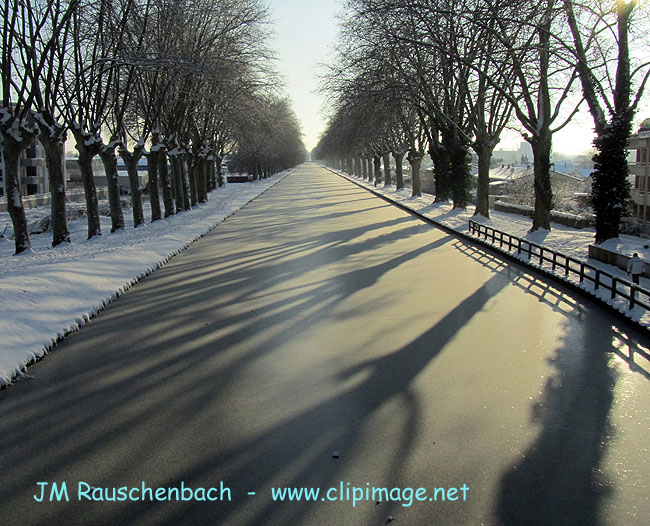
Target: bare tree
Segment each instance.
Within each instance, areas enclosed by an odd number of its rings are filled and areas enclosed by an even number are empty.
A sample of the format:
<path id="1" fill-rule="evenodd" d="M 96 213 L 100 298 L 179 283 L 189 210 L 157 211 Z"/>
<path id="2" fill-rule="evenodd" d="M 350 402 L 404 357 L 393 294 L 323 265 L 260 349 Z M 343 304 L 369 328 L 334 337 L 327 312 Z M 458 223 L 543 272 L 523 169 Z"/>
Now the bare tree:
<path id="1" fill-rule="evenodd" d="M 86 8 L 75 13 L 73 17 L 72 34 L 74 45 L 73 65 L 66 79 L 66 91 L 69 95 L 66 105 L 66 120 L 76 142 L 76 148 L 79 153 L 79 163 L 86 199 L 88 226 L 88 238 L 101 234 L 96 188 L 92 165 L 93 156 L 100 155 L 105 168 L 111 214 L 112 232 L 124 228 L 124 221 L 120 201 L 120 194 L 115 149 L 120 145 L 120 137 L 113 135 L 106 144 L 102 137 L 102 127 L 114 107 L 111 106 L 114 84 L 119 75 L 119 70 L 114 61 L 114 57 L 119 56 L 128 26 L 128 16 L 134 0 L 124 0 L 124 4 L 110 0 L 103 0 L 97 4 L 91 3 Z"/>
<path id="2" fill-rule="evenodd" d="M 145 223 L 137 167 L 141 155 L 147 155 L 153 221 L 161 218 L 159 179 L 166 217 L 208 199 L 208 191 L 222 184 L 221 169 L 222 156 L 238 148 L 242 152 L 252 140 L 260 145 L 255 173 L 262 178 L 305 157 L 297 122 L 286 102 L 276 95 L 279 87 L 268 47 L 267 10 L 259 0 L 68 0 L 35 0 L 28 2 L 6 0 L 0 7 L 3 16 L 2 77 L 2 102 L 0 119 L 10 210 L 16 236 L 16 253 L 29 249 L 29 238 L 22 202 L 18 169 L 20 152 L 39 134 L 45 147 L 52 191 L 53 245 L 70 240 L 65 219 L 65 184 L 61 162 L 66 132 L 65 123 L 75 138 L 86 198 L 89 237 L 101 234 L 96 190 L 92 166 L 93 157 L 100 155 L 106 171 L 113 232 L 124 227 L 118 178 L 116 148 L 128 171 L 135 227 Z M 257 106 L 251 115 L 243 115 L 250 100 L 263 101 L 268 107 Z M 171 161 L 172 177 L 167 174 L 167 156 Z"/>
<path id="3" fill-rule="evenodd" d="M 67 224 L 66 211 L 66 186 L 63 163 L 65 142 L 67 135 L 62 119 L 60 102 L 66 95 L 63 89 L 63 80 L 72 50 L 70 34 L 72 14 L 75 10 L 84 7 L 79 0 L 66 2 L 51 1 L 41 7 L 41 13 L 47 17 L 47 22 L 39 31 L 37 41 L 33 43 L 31 57 L 33 64 L 39 58 L 44 60 L 44 68 L 30 67 L 26 71 L 30 77 L 31 86 L 34 91 L 37 111 L 35 117 L 39 130 L 39 139 L 44 148 L 51 200 L 52 246 L 70 242 L 70 236 Z M 34 2 L 26 4 L 34 19 L 34 11 L 39 8 Z M 40 71 L 40 76 L 33 76 L 36 71 Z M 48 45 L 52 40 L 54 45 Z"/>
<path id="4" fill-rule="evenodd" d="M 250 125 L 246 126 L 243 121 L 238 124 L 237 145 L 231 161 L 231 166 L 234 171 L 247 172 L 259 179 L 268 177 L 272 174 L 303 162 L 306 156 L 306 151 L 301 139 L 301 133 L 298 121 L 293 113 L 287 99 L 260 98 L 250 99 L 247 111 L 239 116 L 246 116 Z"/>
<path id="5" fill-rule="evenodd" d="M 578 74 L 563 42 L 566 36 L 562 22 L 562 6 L 558 0 L 539 2 L 515 2 L 511 0 L 399 0 L 348 0 L 346 6 L 352 11 L 344 19 L 342 32 L 344 52 L 339 59 L 343 65 L 330 82 L 349 85 L 345 71 L 369 71 L 378 59 L 391 66 L 385 80 L 397 76 L 406 94 L 402 98 L 417 114 L 417 128 L 413 129 L 411 140 L 422 135 L 421 147 L 411 147 L 411 159 L 416 161 L 426 144 L 434 165 L 437 202 L 452 198 L 456 207 L 467 206 L 469 198 L 469 147 L 473 148 L 479 156 L 480 169 L 476 213 L 487 215 L 490 156 L 512 114 L 518 118 L 525 139 L 531 143 L 535 155 L 536 209 L 532 230 L 550 227 L 550 211 L 552 196 L 549 172 L 552 134 L 568 123 L 579 107 L 579 97 L 574 97 L 574 85 Z M 573 98 L 575 105 L 568 112 L 563 109 Z"/>
<path id="6" fill-rule="evenodd" d="M 561 113 L 562 106 L 571 99 L 577 74 L 575 63 L 568 58 L 563 42 L 565 38 L 561 15 L 562 6 L 558 0 L 544 0 L 544 2 L 529 2 L 514 5 L 503 10 L 498 20 L 498 28 L 496 33 L 505 49 L 505 56 L 512 65 L 516 83 L 513 104 L 514 112 L 524 130 L 523 136 L 532 146 L 535 188 L 535 209 L 531 231 L 542 228 L 550 231 L 550 214 L 553 198 L 550 176 L 550 162 L 553 134 L 567 125 L 579 109 L 580 100 L 566 116 Z M 553 127 L 554 123 L 559 121 L 558 125 Z"/>
<path id="7" fill-rule="evenodd" d="M 635 13 L 647 25 L 649 15 L 639 12 L 636 1 L 617 0 L 614 11 L 596 1 L 588 1 L 577 5 L 573 0 L 564 0 L 564 7 L 572 37 L 572 51 L 575 55 L 584 96 L 594 121 L 597 136 L 594 142 L 597 152 L 594 158 L 592 198 L 596 219 L 596 243 L 618 237 L 620 220 L 624 214 L 629 193 L 628 168 L 626 150 L 632 122 L 650 76 L 650 62 L 648 58 L 648 33 L 641 31 L 642 23 L 635 32 L 633 22 Z M 631 38 L 638 55 L 643 58 L 633 60 L 630 55 L 630 42 Z"/>
<path id="8" fill-rule="evenodd" d="M 0 14 L 3 21 L 2 46 L 2 100 L 0 108 L 0 132 L 2 136 L 8 209 L 14 229 L 16 255 L 29 249 L 30 243 L 22 200 L 19 166 L 21 153 L 39 135 L 39 127 L 46 151 L 48 168 L 50 168 L 53 197 L 53 220 L 55 224 L 54 246 L 69 239 L 65 218 L 65 194 L 61 163 L 62 143 L 66 132 L 54 120 L 52 96 L 57 91 L 60 81 L 62 55 L 67 48 L 65 44 L 68 24 L 77 4 L 76 2 L 21 2 L 13 0 L 5 0 L 0 6 Z M 34 109 L 42 110 L 35 114 Z"/>
<path id="9" fill-rule="evenodd" d="M 150 66 L 150 61 L 146 55 L 147 36 L 150 31 L 152 0 L 146 0 L 142 3 L 128 4 L 124 23 L 127 29 L 122 42 L 116 50 L 116 54 L 110 59 L 117 72 L 112 87 L 110 106 L 106 121 L 107 127 L 111 137 L 119 137 L 118 152 L 124 163 L 128 177 L 131 198 L 134 229 L 145 223 L 143 208 L 142 195 L 138 170 L 138 164 L 145 151 L 145 142 L 151 129 L 150 119 L 134 118 L 129 113 L 133 106 L 139 78 L 143 71 Z M 159 201 L 155 202 L 152 194 L 152 217 L 160 218 Z M 128 148 L 129 138 L 134 143 L 132 150 Z M 157 199 L 157 186 L 153 191 Z M 152 173 L 155 182 L 156 174 Z"/>

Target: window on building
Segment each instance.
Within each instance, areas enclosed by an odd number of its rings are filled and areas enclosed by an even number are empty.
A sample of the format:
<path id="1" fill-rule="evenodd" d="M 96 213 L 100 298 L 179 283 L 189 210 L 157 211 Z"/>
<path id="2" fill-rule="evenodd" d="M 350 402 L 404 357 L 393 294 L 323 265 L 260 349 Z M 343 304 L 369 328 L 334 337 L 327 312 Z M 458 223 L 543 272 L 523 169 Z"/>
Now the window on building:
<path id="1" fill-rule="evenodd" d="M 37 156 L 37 150 L 36 141 L 35 139 L 25 151 L 25 154 L 27 158 L 36 158 Z"/>

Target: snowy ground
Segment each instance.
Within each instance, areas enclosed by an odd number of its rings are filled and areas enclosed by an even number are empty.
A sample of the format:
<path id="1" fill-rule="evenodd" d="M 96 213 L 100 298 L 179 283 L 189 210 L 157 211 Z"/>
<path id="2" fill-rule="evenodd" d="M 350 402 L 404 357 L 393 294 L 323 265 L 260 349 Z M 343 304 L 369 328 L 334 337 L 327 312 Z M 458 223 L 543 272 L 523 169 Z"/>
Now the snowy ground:
<path id="1" fill-rule="evenodd" d="M 434 197 L 424 193 L 422 197 L 411 197 L 411 188 L 402 189 L 398 191 L 394 185 L 375 187 L 373 183 L 351 176 L 346 173 L 332 170 L 360 185 L 372 190 L 401 205 L 458 232 L 468 233 L 469 220 L 473 219 L 490 227 L 530 241 L 587 263 L 623 280 L 630 281 L 630 276 L 619 268 L 599 262 L 588 257 L 588 246 L 594 243 L 595 232 L 594 228 L 577 229 L 554 223 L 551 224 L 551 231 L 538 231 L 530 235 L 531 219 L 519 215 L 491 210 L 489 219 L 473 217 L 474 205 L 464 210 L 454 210 L 451 203 L 433 203 Z M 586 282 L 581 285 L 576 277 L 571 277 L 572 282 L 615 307 L 629 318 L 650 329 L 650 312 L 640 307 L 629 310 L 627 301 L 621 298 L 609 300 L 610 291 L 603 288 L 594 291 L 593 284 Z M 650 263 L 650 240 L 621 234 L 620 238 L 609 240 L 601 246 L 628 255 L 638 252 L 641 258 Z M 650 291 L 650 279 L 641 278 L 640 286 Z M 642 293 L 641 299 L 648 302 L 648 297 Z M 557 275 L 563 276 L 563 271 L 558 268 Z M 522 254 L 520 259 L 527 260 L 527 255 Z M 550 265 L 544 265 L 544 269 L 550 271 Z M 620 290 L 627 289 L 619 285 Z"/>
<path id="2" fill-rule="evenodd" d="M 0 386 L 10 383 L 13 378 L 25 378 L 24 366 L 44 355 L 58 339 L 81 326 L 107 303 L 121 294 L 133 284 L 163 264 L 171 257 L 205 234 L 220 222 L 287 175 L 283 172 L 267 180 L 241 184 L 232 183 L 210 193 L 208 202 L 193 209 L 137 229 L 132 228 L 133 222 L 130 208 L 123 211 L 128 228 L 110 235 L 110 217 L 101 217 L 103 236 L 87 240 L 87 223 L 85 218 L 69 220 L 72 241 L 70 245 L 51 248 L 51 232 L 31 236 L 33 251 L 14 256 L 14 243 L 12 239 L 0 238 L 0 303 L 2 310 L 0 317 Z M 49 207 L 26 209 L 28 223 L 32 223 L 49 214 Z M 8 236 L 12 233 L 9 214 L 0 212 L 0 232 Z M 145 199 L 145 219 L 150 218 L 150 208 Z M 78 209 L 83 205 L 74 202 L 69 208 Z"/>

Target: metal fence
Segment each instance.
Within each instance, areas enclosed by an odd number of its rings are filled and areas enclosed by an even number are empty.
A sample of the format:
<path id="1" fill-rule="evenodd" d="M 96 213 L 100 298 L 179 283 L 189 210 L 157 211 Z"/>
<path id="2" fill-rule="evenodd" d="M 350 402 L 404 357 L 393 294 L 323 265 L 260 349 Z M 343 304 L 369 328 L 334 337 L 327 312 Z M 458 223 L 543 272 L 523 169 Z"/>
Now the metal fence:
<path id="1" fill-rule="evenodd" d="M 574 258 L 563 254 L 529 241 L 469 220 L 469 233 L 490 243 L 509 253 L 525 254 L 531 264 L 537 262 L 540 267 L 549 266 L 552 273 L 563 275 L 568 280 L 574 275 L 580 283 L 591 282 L 595 291 L 601 288 L 608 290 L 613 301 L 619 296 L 627 301 L 630 310 L 637 306 L 650 312 L 650 291 L 628 281 Z"/>

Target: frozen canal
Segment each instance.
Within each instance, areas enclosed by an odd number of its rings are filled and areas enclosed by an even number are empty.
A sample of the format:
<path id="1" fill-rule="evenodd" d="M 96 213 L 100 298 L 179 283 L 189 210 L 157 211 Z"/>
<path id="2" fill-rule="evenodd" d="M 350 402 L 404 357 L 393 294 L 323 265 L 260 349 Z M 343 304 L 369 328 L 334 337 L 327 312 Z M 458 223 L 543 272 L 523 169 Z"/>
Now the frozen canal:
<path id="1" fill-rule="evenodd" d="M 650 341 L 586 300 L 425 223 L 314 164 L 305 164 L 130 291 L 28 372 L 36 379 L 19 383 L 0 393 L 0 519 L 2 524 L 31 525 L 74 524 L 383 525 L 393 516 L 396 524 L 644 525 L 650 523 L 650 367 L 643 357 L 628 358 L 637 348 L 650 348 Z M 66 483 L 69 501 L 49 502 L 53 483 Z M 312 501 L 289 499 L 281 488 L 309 488 Z M 168 488 L 192 488 L 189 500 L 174 499 Z M 162 488 L 163 499 L 150 498 L 145 488 Z M 200 489 L 221 500 L 202 502 Z M 114 495 L 120 502 L 99 502 Z"/>

